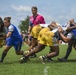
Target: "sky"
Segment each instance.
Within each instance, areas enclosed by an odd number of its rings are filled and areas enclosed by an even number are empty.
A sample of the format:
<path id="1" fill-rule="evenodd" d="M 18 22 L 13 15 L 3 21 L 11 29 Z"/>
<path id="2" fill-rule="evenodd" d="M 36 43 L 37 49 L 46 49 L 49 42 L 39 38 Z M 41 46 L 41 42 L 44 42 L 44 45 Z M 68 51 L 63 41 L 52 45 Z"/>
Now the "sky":
<path id="1" fill-rule="evenodd" d="M 38 13 L 42 15 L 45 19 L 46 23 L 52 23 L 50 22 L 55 21 L 61 24 L 63 24 L 67 23 L 70 19 L 74 18 L 76 21 L 76 0 L 0 0 L 0 17 L 4 18 L 5 17 L 10 16 L 12 18 L 11 21 L 12 24 L 16 25 L 17 29 L 18 28 L 18 24 L 19 26 L 21 20 L 24 20 L 27 16 L 31 16 L 32 15 L 31 11 L 31 7 L 33 6 L 37 6 L 38 10 Z"/>

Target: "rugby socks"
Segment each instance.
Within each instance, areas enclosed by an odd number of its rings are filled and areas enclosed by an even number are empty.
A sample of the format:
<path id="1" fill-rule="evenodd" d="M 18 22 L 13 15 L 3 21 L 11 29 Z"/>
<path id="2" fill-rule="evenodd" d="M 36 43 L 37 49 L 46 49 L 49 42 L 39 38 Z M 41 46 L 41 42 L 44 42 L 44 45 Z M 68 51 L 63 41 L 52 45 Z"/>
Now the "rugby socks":
<path id="1" fill-rule="evenodd" d="M 46 59 L 48 57 L 46 56 L 42 56 L 43 59 Z"/>
<path id="2" fill-rule="evenodd" d="M 6 52 L 3 52 L 2 55 L 0 62 L 3 62 L 4 59 L 7 54 Z"/>
<path id="3" fill-rule="evenodd" d="M 48 56 L 42 56 L 43 60 L 46 62 L 52 62 L 53 60 L 52 59 L 47 57 Z"/>
<path id="4" fill-rule="evenodd" d="M 68 46 L 66 54 L 64 58 L 65 59 L 67 59 L 72 50 L 72 46 Z"/>

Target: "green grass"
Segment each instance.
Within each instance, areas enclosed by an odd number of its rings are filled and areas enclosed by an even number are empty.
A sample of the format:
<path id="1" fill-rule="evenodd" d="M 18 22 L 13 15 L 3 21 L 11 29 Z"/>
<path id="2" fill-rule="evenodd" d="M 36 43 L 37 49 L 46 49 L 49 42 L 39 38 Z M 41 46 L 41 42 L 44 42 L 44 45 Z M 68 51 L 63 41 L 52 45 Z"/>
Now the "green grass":
<path id="1" fill-rule="evenodd" d="M 37 58 L 31 58 L 29 59 L 31 60 L 26 63 L 22 64 L 19 63 L 19 60 L 21 56 L 16 55 L 13 47 L 8 53 L 6 57 L 7 58 L 5 58 L 3 63 L 0 63 L 0 75 L 76 75 L 76 61 L 73 60 L 76 60 L 76 51 L 73 49 L 69 57 L 67 62 L 60 62 L 56 59 L 59 57 L 63 57 L 65 54 L 67 46 L 65 45 L 60 45 L 60 52 L 59 56 L 58 56 L 54 58 L 53 57 L 54 62 L 43 64 L 41 64 L 40 60 L 38 58 L 40 55 L 45 55 L 49 52 L 49 48 L 47 46 L 42 52 L 38 53 L 37 54 Z M 23 45 L 22 50 L 27 50 L 28 47 L 24 46 Z M 0 57 L 2 53 L 2 52 L 4 48 L 4 47 L 0 49 Z"/>

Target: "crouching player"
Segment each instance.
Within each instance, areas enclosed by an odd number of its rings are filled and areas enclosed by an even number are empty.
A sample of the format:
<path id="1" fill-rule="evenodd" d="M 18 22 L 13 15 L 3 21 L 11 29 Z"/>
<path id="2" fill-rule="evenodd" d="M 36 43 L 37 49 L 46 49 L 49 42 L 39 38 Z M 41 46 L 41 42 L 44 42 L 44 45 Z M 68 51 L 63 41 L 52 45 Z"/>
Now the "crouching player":
<path id="1" fill-rule="evenodd" d="M 35 50 L 30 51 L 29 53 L 24 56 L 26 57 L 23 57 L 22 61 L 21 59 L 21 63 L 26 62 L 30 55 L 35 54 L 33 53 L 37 53 L 41 51 L 46 47 L 44 46 L 49 46 L 51 51 L 52 52 L 46 55 L 41 57 L 42 63 L 45 59 L 49 59 L 58 55 L 59 55 L 59 51 L 58 40 L 57 41 L 55 34 L 54 36 L 54 32 L 48 31 L 44 33 L 39 39 L 38 45 L 36 46 Z"/>

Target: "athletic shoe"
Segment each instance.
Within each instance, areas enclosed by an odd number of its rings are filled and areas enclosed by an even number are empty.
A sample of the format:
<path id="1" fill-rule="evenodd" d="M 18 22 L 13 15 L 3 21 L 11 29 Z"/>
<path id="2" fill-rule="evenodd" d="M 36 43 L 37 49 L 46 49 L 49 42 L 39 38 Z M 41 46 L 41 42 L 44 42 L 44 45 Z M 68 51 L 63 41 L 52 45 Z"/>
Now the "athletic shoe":
<path id="1" fill-rule="evenodd" d="M 30 56 L 30 58 L 34 58 L 37 57 L 36 54 L 34 54 Z"/>
<path id="2" fill-rule="evenodd" d="M 44 56 L 40 56 L 39 58 L 42 64 L 45 64 L 45 61 L 46 57 Z"/>
<path id="3" fill-rule="evenodd" d="M 30 58 L 26 58 L 24 55 L 21 59 L 20 57 L 20 63 L 26 63 L 29 59 Z"/>
<path id="4" fill-rule="evenodd" d="M 47 58 L 46 62 L 52 62 L 54 61 L 50 58 Z"/>
<path id="5" fill-rule="evenodd" d="M 68 60 L 64 58 L 58 58 L 59 61 L 64 62 Z"/>
<path id="6" fill-rule="evenodd" d="M 1 60 L 0 58 L 0 62 L 4 62 Z"/>

